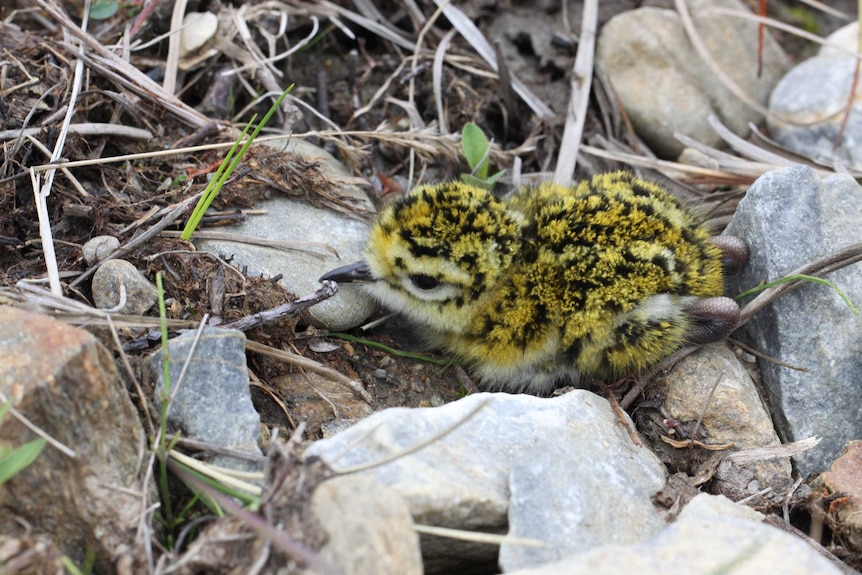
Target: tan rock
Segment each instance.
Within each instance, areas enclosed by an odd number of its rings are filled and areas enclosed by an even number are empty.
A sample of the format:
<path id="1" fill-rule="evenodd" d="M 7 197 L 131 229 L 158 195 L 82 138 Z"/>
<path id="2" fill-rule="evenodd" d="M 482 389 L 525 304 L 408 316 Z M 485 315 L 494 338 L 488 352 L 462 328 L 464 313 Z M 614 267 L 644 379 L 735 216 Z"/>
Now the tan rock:
<path id="1" fill-rule="evenodd" d="M 90 333 L 47 317 L 9 307 L 0 307 L 0 390 L 27 420 L 75 452 L 73 457 L 48 444 L 31 465 L 0 487 L 0 537 L 21 537 L 26 529 L 51 540 L 80 566 L 89 550 L 94 553 L 96 572 L 113 571 L 118 555 L 133 548 L 137 522 L 148 502 L 142 498 L 138 479 L 145 445 L 145 436 L 137 413 L 122 384 L 111 356 Z M 0 424 L 0 443 L 15 447 L 38 436 L 8 413 Z"/>

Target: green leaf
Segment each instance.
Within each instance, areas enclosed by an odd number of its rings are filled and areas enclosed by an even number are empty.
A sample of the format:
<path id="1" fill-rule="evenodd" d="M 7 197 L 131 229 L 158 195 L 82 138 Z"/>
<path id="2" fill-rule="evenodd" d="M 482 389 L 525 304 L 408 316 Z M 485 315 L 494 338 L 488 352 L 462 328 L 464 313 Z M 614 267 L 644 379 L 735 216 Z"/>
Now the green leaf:
<path id="1" fill-rule="evenodd" d="M 46 439 L 40 438 L 24 444 L 14 449 L 10 452 L 0 457 L 0 485 L 2 485 L 26 467 L 35 460 L 45 446 Z"/>
<path id="2" fill-rule="evenodd" d="M 500 170 L 494 174 L 489 177 L 485 180 L 489 187 L 489 189 L 492 188 L 495 183 L 505 174 L 506 170 Z"/>
<path id="3" fill-rule="evenodd" d="M 489 141 L 484 133 L 475 123 L 469 122 L 462 128 L 462 148 L 466 159 L 471 170 L 471 174 L 484 181 L 487 177 L 489 166 L 488 161 Z"/>
<path id="4" fill-rule="evenodd" d="M 111 17 L 116 14 L 119 8 L 119 3 L 111 0 L 97 0 L 92 3 L 90 8 L 89 17 L 94 20 L 103 20 Z"/>
<path id="5" fill-rule="evenodd" d="M 461 174 L 460 178 L 462 182 L 477 187 L 486 189 L 490 191 L 492 189 L 492 185 L 489 185 L 488 182 L 470 174 Z"/>

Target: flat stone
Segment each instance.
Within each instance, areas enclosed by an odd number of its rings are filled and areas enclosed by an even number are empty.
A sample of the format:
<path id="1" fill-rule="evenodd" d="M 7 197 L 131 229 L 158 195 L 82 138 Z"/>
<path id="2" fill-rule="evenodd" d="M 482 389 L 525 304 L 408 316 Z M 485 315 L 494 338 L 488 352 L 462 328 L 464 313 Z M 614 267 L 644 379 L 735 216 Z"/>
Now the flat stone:
<path id="1" fill-rule="evenodd" d="M 98 262 L 103 260 L 107 256 L 117 250 L 120 246 L 120 241 L 116 237 L 103 235 L 95 237 L 87 241 L 82 247 L 82 252 L 86 265 L 91 266 Z"/>
<path id="2" fill-rule="evenodd" d="M 330 479 L 317 486 L 312 497 L 312 510 L 329 538 L 319 552 L 321 557 L 339 570 L 344 575 L 422 575 L 423 569 L 418 536 L 415 531 L 408 507 L 396 491 L 366 477 L 358 476 L 345 476 Z"/>
<path id="3" fill-rule="evenodd" d="M 769 415 L 749 374 L 724 341 L 706 346 L 675 364 L 669 373 L 655 382 L 659 396 L 665 396 L 664 409 L 677 422 L 701 422 L 701 429 L 713 445 L 733 445 L 727 452 L 779 445 L 780 440 Z M 739 463 L 723 462 L 716 475 L 716 487 L 721 493 L 738 500 L 752 495 L 767 487 L 772 487 L 772 496 L 782 496 L 793 480 L 789 457 Z"/>
<path id="4" fill-rule="evenodd" d="M 787 148 L 829 165 L 837 162 L 862 171 L 862 100 L 859 92 L 854 99 L 849 117 L 845 123 L 845 111 L 857 61 L 853 57 L 840 55 L 815 57 L 798 64 L 776 85 L 769 102 L 769 108 L 773 115 L 768 122 L 771 137 Z M 840 144 L 836 146 L 839 130 L 841 134 Z"/>
<path id="5" fill-rule="evenodd" d="M 499 563 L 504 572 L 551 562 L 610 543 L 636 543 L 659 531 L 666 523 L 664 516 L 652 504 L 652 496 L 664 486 L 666 478 L 664 469 L 654 458 L 638 456 L 629 439 L 613 433 L 609 427 L 620 424 L 608 418 L 605 426 L 596 426 L 594 440 L 586 441 L 575 433 L 561 430 L 559 440 L 553 443 L 545 442 L 523 452 L 513 461 L 509 484 L 511 494 L 508 516 L 510 537 L 535 539 L 544 542 L 544 548 L 506 542 L 501 545 Z"/>
<path id="6" fill-rule="evenodd" d="M 768 120 L 771 137 L 787 148 L 830 165 L 837 162 L 862 170 L 862 154 L 859 150 L 859 144 L 862 140 L 862 89 L 858 85 L 849 116 L 845 112 L 856 66 L 855 53 L 858 47 L 858 22 L 853 22 L 832 33 L 824 40 L 829 44 L 821 46 L 817 55 L 794 66 L 776 86 L 770 98 L 769 108 L 773 115 Z"/>
<path id="7" fill-rule="evenodd" d="M 240 450 L 261 458 L 258 463 L 221 456 L 212 457 L 212 464 L 244 470 L 262 469 L 262 454 L 258 446 L 260 418 L 252 403 L 245 354 L 245 336 L 243 331 L 206 327 L 192 350 L 197 333 L 187 332 L 169 342 L 171 400 L 168 411 L 168 422 L 172 431 L 179 431 L 184 435 L 216 446 Z M 160 405 L 164 383 L 162 366 L 163 349 L 150 356 L 146 364 L 145 377 L 155 382 L 155 404 Z M 184 377 L 180 381 L 180 374 L 188 362 Z"/>

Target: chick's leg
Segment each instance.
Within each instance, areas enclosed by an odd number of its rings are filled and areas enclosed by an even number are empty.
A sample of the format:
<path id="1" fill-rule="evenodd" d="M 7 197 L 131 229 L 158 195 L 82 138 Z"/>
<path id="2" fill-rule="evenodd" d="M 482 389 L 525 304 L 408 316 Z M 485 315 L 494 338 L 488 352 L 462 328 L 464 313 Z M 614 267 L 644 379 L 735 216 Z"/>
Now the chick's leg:
<path id="1" fill-rule="evenodd" d="M 749 250 L 747 245 L 744 240 L 736 236 L 730 235 L 715 236 L 711 238 L 712 243 L 721 249 L 722 253 L 722 260 L 725 270 L 730 273 L 734 273 L 742 269 L 747 262 Z"/>
<path id="2" fill-rule="evenodd" d="M 692 325 L 686 335 L 687 341 L 692 344 L 704 344 L 722 340 L 729 336 L 736 328 L 740 317 L 740 309 L 736 302 L 730 298 L 725 297 L 701 298 L 685 309 L 692 321 Z"/>

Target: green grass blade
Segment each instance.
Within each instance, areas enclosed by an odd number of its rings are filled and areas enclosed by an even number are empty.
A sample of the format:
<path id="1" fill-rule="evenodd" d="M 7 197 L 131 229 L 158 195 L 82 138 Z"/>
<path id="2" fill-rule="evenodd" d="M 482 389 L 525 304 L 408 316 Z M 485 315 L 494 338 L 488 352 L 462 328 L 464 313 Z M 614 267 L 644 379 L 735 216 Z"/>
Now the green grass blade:
<path id="1" fill-rule="evenodd" d="M 332 337 L 362 344 L 373 348 L 380 349 L 394 355 L 418 360 L 446 366 L 453 365 L 457 362 L 450 359 L 440 359 L 431 357 L 423 354 L 405 351 L 396 349 L 381 343 L 340 332 L 332 332 L 327 335 Z"/>
<path id="2" fill-rule="evenodd" d="M 255 139 L 274 113 L 280 106 L 284 99 L 292 90 L 295 85 L 291 84 L 277 99 L 257 125 L 253 124 L 257 116 L 253 116 L 220 165 L 213 178 L 209 183 L 193 211 L 181 235 L 182 239 L 189 240 L 212 202 L 217 196 L 224 184 L 238 165 Z M 254 125 L 254 128 L 250 136 L 246 138 L 247 133 Z"/>
<path id="3" fill-rule="evenodd" d="M 854 314 L 858 314 L 859 312 L 847 295 L 831 281 L 822 278 L 801 274 L 789 275 L 774 281 L 759 285 L 735 296 L 734 300 L 740 300 L 763 290 L 783 284 L 791 281 L 802 280 L 827 286 L 837 293 Z"/>

